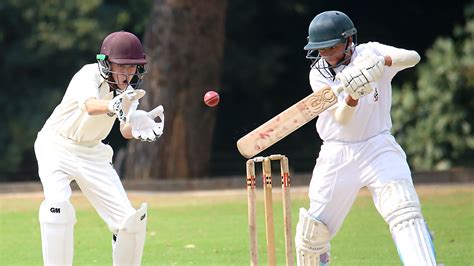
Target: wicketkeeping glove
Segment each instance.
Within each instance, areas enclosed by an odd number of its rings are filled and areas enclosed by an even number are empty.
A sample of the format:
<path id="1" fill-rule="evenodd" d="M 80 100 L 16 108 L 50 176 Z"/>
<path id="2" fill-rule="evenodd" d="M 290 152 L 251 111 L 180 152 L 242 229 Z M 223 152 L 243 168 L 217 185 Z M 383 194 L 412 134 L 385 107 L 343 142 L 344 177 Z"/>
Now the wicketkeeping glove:
<path id="1" fill-rule="evenodd" d="M 164 109 L 161 104 L 150 112 L 148 112 L 141 110 L 137 110 L 130 114 L 129 124 L 130 124 L 132 128 L 132 133 L 133 137 L 142 141 L 147 141 L 151 142 L 156 140 L 162 135 L 164 127 Z M 155 122 L 155 117 L 159 117 L 161 121 L 159 122 Z"/>
<path id="2" fill-rule="evenodd" d="M 115 97 L 109 102 L 108 106 L 109 114 L 110 116 L 117 115 L 117 117 L 121 123 L 129 122 L 128 121 L 132 112 L 136 110 L 138 106 L 138 100 L 144 96 L 146 92 L 144 90 L 140 89 L 135 90 L 131 89 L 127 89 L 122 93 Z"/>

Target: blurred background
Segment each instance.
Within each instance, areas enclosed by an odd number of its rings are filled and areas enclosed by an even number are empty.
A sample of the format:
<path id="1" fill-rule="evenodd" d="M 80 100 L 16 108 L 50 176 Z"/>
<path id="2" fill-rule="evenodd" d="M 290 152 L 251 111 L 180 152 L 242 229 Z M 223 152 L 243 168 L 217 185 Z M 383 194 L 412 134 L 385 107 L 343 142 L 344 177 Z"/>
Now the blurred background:
<path id="1" fill-rule="evenodd" d="M 59 1 L 55 0 L 2 0 L 0 4 L 0 71 L 2 80 L 0 102 L 0 181 L 38 181 L 37 166 L 33 146 L 37 133 L 62 97 L 72 76 L 85 64 L 94 62 L 102 41 L 108 33 L 119 30 L 132 31 L 143 41 L 149 63 L 143 88 L 148 92 L 140 106 L 147 110 L 161 103 L 165 106 L 166 121 L 164 135 L 155 143 L 122 140 L 116 126 L 106 141 L 115 149 L 115 166 L 123 179 L 179 179 L 210 178 L 245 174 L 244 159 L 237 151 L 235 143 L 241 137 L 311 92 L 308 77 L 310 63 L 303 48 L 306 43 L 308 25 L 317 13 L 328 10 L 341 10 L 352 19 L 358 31 L 358 42 L 376 41 L 401 48 L 417 50 L 423 59 L 415 68 L 405 70 L 395 77 L 392 112 L 393 132 L 407 154 L 410 165 L 414 171 L 437 170 L 472 167 L 474 160 L 474 4 L 467 0 L 447 2 L 414 0 L 381 1 L 324 1 L 306 0 L 288 1 L 210 0 L 206 1 L 178 0 L 116 0 Z M 298 172 L 311 172 L 318 154 L 321 141 L 315 130 L 315 122 L 311 122 L 263 153 L 282 153 L 289 157 L 292 170 Z M 203 104 L 202 97 L 207 90 L 217 90 L 222 100 L 216 108 L 209 108 Z"/>

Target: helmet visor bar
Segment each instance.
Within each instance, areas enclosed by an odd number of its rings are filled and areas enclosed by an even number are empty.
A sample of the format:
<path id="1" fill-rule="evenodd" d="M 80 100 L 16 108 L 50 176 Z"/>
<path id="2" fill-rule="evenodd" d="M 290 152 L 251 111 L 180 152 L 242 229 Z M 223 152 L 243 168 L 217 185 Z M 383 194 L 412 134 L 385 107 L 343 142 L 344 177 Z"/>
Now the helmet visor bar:
<path id="1" fill-rule="evenodd" d="M 127 84 L 127 85 L 131 86 L 135 89 L 138 89 L 142 82 L 144 77 L 147 72 L 145 67 L 143 66 L 145 65 L 137 65 L 137 69 L 135 73 L 131 74 L 124 73 L 118 72 L 110 71 L 110 75 L 111 77 L 114 73 L 115 74 L 120 77 L 126 77 L 125 80 Z M 109 84 L 113 84 L 117 86 L 119 85 L 119 81 L 110 78 L 106 80 Z"/>
<path id="2" fill-rule="evenodd" d="M 344 54 L 343 58 L 335 65 L 330 65 L 325 61 L 327 60 L 321 60 L 325 58 L 320 54 L 319 50 L 309 50 L 307 53 L 306 58 L 311 60 L 312 61 L 311 68 L 322 69 L 336 68 L 342 65 L 342 64 L 346 64 L 350 59 L 351 57 L 351 53 L 355 50 L 356 44 L 354 43 L 349 44 L 348 42 L 343 52 Z"/>

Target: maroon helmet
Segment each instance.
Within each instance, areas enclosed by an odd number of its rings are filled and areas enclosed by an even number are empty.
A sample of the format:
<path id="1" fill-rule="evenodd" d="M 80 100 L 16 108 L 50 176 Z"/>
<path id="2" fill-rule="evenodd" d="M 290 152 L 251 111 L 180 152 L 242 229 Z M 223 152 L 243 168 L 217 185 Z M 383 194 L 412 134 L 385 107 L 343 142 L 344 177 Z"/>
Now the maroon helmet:
<path id="1" fill-rule="evenodd" d="M 124 65 L 137 65 L 137 73 L 135 74 L 136 78 L 133 79 L 134 82 L 130 84 L 136 88 L 142 80 L 144 75 L 146 72 L 144 66 L 147 62 L 142 44 L 138 37 L 129 32 L 123 31 L 117 31 L 109 34 L 103 41 L 100 52 L 96 57 L 99 63 L 100 73 L 109 84 L 116 84 L 111 77 L 112 71 L 111 73 L 110 63 L 114 63 Z"/>
<path id="2" fill-rule="evenodd" d="M 147 63 L 143 47 L 140 41 L 134 34 L 128 32 L 122 31 L 114 32 L 108 35 L 104 40 L 101 47 L 101 54 L 105 55 L 109 62 L 120 64 L 138 65 L 142 65 Z"/>

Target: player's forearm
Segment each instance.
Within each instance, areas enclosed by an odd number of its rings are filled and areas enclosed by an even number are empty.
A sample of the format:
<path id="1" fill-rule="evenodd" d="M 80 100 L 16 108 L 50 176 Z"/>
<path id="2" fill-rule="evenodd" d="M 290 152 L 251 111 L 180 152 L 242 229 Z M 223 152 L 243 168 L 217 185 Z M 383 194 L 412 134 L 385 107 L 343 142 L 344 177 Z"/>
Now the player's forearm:
<path id="1" fill-rule="evenodd" d="M 85 108 L 86 112 L 90 115 L 97 115 L 104 114 L 108 112 L 109 112 L 108 105 L 110 101 L 111 100 L 102 100 L 91 98 L 92 99 L 88 99 L 85 103 Z"/>
<path id="2" fill-rule="evenodd" d="M 125 123 L 120 125 L 120 131 L 122 135 L 125 139 L 132 139 L 133 137 L 132 132 L 132 128 L 129 123 Z"/>
<path id="3" fill-rule="evenodd" d="M 352 118 L 359 100 L 354 100 L 353 98 L 348 95 L 345 100 L 344 102 L 339 102 L 338 106 L 335 111 L 334 116 L 337 122 L 343 125 L 347 124 Z"/>
<path id="4" fill-rule="evenodd" d="M 385 55 L 385 65 L 387 66 L 404 67 L 412 67 L 416 65 L 420 60 L 420 56 L 417 52 L 413 50 L 397 49 L 389 55 Z"/>

